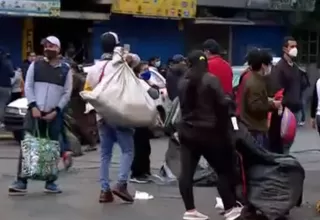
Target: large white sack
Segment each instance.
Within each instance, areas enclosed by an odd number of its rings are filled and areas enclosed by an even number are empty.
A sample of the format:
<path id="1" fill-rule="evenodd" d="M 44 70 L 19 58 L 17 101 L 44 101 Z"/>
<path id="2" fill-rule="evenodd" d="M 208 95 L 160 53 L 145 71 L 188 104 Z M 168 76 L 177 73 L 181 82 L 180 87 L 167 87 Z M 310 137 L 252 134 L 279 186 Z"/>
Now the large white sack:
<path id="1" fill-rule="evenodd" d="M 91 104 L 99 115 L 105 119 L 109 123 L 121 126 L 128 126 L 132 127 L 143 126 L 148 126 L 154 124 L 157 114 L 156 105 L 154 101 L 147 92 L 148 88 L 149 88 L 144 81 L 142 81 L 136 77 L 132 70 L 123 59 L 119 52 L 115 51 L 112 61 L 109 61 L 105 68 L 104 76 L 99 84 L 91 91 L 82 91 L 80 94 L 83 99 Z"/>

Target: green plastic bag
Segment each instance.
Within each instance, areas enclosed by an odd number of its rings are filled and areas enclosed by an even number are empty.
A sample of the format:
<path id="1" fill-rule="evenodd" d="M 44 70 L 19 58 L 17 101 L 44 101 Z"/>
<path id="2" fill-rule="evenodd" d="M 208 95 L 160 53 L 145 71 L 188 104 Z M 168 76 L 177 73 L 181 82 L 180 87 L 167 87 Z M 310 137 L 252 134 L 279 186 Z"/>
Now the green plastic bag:
<path id="1" fill-rule="evenodd" d="M 24 138 L 21 142 L 22 158 L 22 162 L 21 177 L 35 180 L 52 181 L 56 180 L 58 176 L 58 165 L 60 158 L 60 146 L 59 141 L 50 140 L 47 132 L 46 138 L 41 138 L 39 132 L 38 123 L 36 123 L 36 130 L 35 134 L 26 133 Z"/>

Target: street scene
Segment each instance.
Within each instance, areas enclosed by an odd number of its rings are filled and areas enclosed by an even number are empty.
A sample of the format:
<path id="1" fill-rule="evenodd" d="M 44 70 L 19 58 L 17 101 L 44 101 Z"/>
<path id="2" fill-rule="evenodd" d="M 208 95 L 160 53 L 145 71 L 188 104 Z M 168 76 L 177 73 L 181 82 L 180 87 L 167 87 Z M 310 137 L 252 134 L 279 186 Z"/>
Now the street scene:
<path id="1" fill-rule="evenodd" d="M 163 186 L 152 183 L 148 184 L 130 184 L 130 192 L 134 194 L 135 190 L 149 193 L 155 197 L 151 200 L 138 200 L 133 204 L 124 204 L 119 206 L 122 202 L 117 200 L 115 204 L 99 204 L 97 200 L 99 192 L 98 190 L 99 182 L 98 176 L 99 170 L 99 156 L 97 152 L 91 152 L 81 157 L 75 159 L 73 168 L 66 172 L 62 171 L 59 181 L 64 193 L 59 195 L 46 195 L 42 193 L 43 182 L 31 181 L 28 195 L 21 197 L 8 197 L 7 192 L 8 186 L 15 177 L 19 147 L 13 140 L 1 140 L 0 145 L 1 160 L 0 161 L 1 182 L 0 186 L 1 196 L 0 204 L 2 216 L 1 219 L 5 220 L 18 219 L 23 218 L 27 220 L 56 220 L 75 219 L 84 220 L 109 218 L 113 220 L 119 220 L 128 218 L 133 219 L 150 219 L 161 220 L 165 218 L 172 219 L 180 219 L 183 208 L 180 195 L 177 186 Z M 291 150 L 293 155 L 297 157 L 306 170 L 306 177 L 304 189 L 303 203 L 302 207 L 297 208 L 292 211 L 290 215 L 290 219 L 294 220 L 309 219 L 307 220 L 320 219 L 320 214 L 315 212 L 315 205 L 320 197 L 320 193 L 318 189 L 320 178 L 320 157 L 319 140 L 316 132 L 307 128 L 303 128 L 299 130 L 296 141 Z M 215 187 L 195 188 L 195 198 L 200 210 L 208 214 L 213 219 L 222 219 L 214 208 L 217 193 Z M 153 173 L 157 174 L 163 162 L 168 143 L 167 139 L 157 139 L 152 141 L 152 148 L 151 163 Z M 119 148 L 115 146 L 111 172 L 111 179 L 116 180 L 119 163 Z"/>
<path id="2" fill-rule="evenodd" d="M 160 220 L 166 219 L 199 220 L 219 219 L 232 220 L 320 220 L 320 25 L 320 0 L 293 0 L 289 1 L 269 0 L 76 0 L 2 0 L 0 7 L 1 36 L 0 42 L 0 220 L 72 220 L 107 219 Z"/>

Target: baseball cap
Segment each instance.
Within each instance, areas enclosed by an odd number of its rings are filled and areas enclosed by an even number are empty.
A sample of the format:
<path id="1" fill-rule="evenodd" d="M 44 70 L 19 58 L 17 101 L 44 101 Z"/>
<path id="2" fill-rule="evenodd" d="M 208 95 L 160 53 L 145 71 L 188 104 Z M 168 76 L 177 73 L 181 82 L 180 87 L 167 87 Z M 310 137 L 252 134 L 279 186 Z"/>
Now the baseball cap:
<path id="1" fill-rule="evenodd" d="M 101 37 L 102 40 L 110 38 L 110 37 L 114 39 L 115 43 L 115 44 L 119 44 L 120 43 L 119 38 L 117 34 L 118 33 L 112 32 L 106 32 L 102 34 Z"/>
<path id="2" fill-rule="evenodd" d="M 57 46 L 57 47 L 61 48 L 61 44 L 59 39 L 57 37 L 53 36 L 50 36 L 46 37 L 46 38 L 42 40 L 41 44 L 45 44 L 43 43 L 48 42 Z"/>
<path id="3" fill-rule="evenodd" d="M 175 63 L 179 63 L 185 60 L 185 57 L 184 56 L 180 54 L 177 54 L 173 56 L 172 61 Z"/>

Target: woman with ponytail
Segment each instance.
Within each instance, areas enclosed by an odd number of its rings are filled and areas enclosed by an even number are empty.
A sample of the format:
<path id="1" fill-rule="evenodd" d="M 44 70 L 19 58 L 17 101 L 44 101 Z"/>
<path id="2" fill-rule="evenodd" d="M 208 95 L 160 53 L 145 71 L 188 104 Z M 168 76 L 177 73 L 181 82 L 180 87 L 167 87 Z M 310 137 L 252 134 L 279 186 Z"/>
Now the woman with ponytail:
<path id="1" fill-rule="evenodd" d="M 181 143 L 181 172 L 179 180 L 179 189 L 186 208 L 183 219 L 188 220 L 205 220 L 209 218 L 196 210 L 194 202 L 193 190 L 192 186 L 194 173 L 201 156 L 204 156 L 212 168 L 214 168 L 218 176 L 218 180 L 217 187 L 225 208 L 225 218 L 228 220 L 235 220 L 241 215 L 241 208 L 236 207 L 235 189 L 234 180 L 234 172 L 235 164 L 232 159 L 234 154 L 233 147 L 230 140 L 229 132 L 230 118 L 228 114 L 228 104 L 218 78 L 208 72 L 208 63 L 207 59 L 202 51 L 193 51 L 188 57 L 189 70 L 181 81 L 179 87 L 179 96 L 181 111 L 181 121 L 178 127 L 179 138 Z"/>

